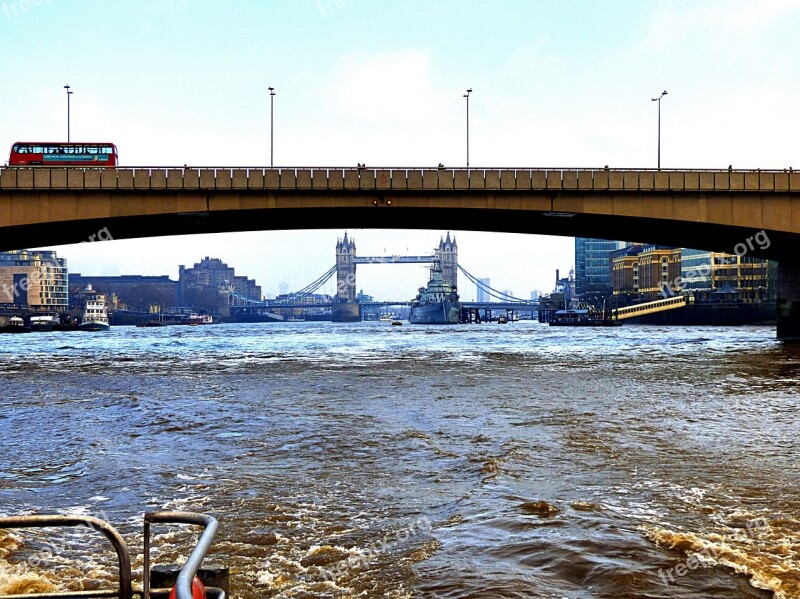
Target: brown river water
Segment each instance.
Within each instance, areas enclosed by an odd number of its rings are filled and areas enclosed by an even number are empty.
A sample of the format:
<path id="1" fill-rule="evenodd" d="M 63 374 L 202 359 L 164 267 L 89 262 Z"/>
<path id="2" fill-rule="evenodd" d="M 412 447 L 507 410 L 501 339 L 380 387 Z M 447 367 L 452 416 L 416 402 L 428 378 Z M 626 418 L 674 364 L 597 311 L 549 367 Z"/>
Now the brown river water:
<path id="1" fill-rule="evenodd" d="M 780 344 L 771 327 L 567 329 L 522 322 L 445 327 L 415 325 L 303 323 L 112 329 L 109 333 L 43 333 L 0 337 L 0 514 L 71 513 L 99 515 L 117 527 L 130 545 L 138 581 L 142 564 L 141 522 L 144 511 L 171 509 L 201 511 L 219 518 L 220 530 L 208 561 L 230 566 L 234 598 L 312 597 L 779 598 L 800 598 L 800 347 Z M 0 531 L 0 593 L 108 587 L 116 572 L 113 554 L 88 531 Z M 156 537 L 158 563 L 181 561 L 194 538 L 188 530 L 160 528 Z"/>

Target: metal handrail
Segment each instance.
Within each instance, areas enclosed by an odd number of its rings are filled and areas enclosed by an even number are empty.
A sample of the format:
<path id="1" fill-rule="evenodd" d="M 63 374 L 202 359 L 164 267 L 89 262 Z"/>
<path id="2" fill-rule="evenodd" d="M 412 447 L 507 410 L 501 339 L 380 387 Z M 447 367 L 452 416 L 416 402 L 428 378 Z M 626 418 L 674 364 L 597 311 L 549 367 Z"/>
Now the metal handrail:
<path id="1" fill-rule="evenodd" d="M 117 553 L 119 569 L 119 589 L 115 591 L 79 591 L 68 593 L 42 593 L 23 595 L 1 595 L 6 599 L 48 599 L 57 597 L 84 598 L 98 598 L 117 597 L 121 599 L 128 599 L 132 598 L 131 567 L 130 554 L 124 539 L 110 524 L 98 518 L 86 516 L 48 515 L 9 516 L 0 518 L 0 528 L 4 529 L 13 528 L 32 528 L 76 526 L 86 526 L 101 532 L 111 543 Z"/>
<path id="2" fill-rule="evenodd" d="M 646 168 L 586 167 L 545 167 L 541 166 L 513 167 L 500 166 L 490 167 L 471 167 L 401 166 L 357 167 L 349 166 L 285 166 L 279 167 L 259 166 L 205 165 L 207 166 L 169 165 L 156 166 L 152 165 L 118 165 L 114 167 L 31 165 L 0 165 L 0 172 L 4 169 L 23 170 L 27 169 L 36 170 L 71 170 L 78 169 L 101 170 L 169 170 L 192 171 L 206 170 L 267 171 L 338 171 L 359 172 L 363 171 L 375 173 L 379 171 L 429 171 L 462 172 L 534 171 L 539 172 L 606 172 L 701 173 L 800 173 L 800 171 L 790 168 L 669 168 Z"/>
<path id="3" fill-rule="evenodd" d="M 189 512 L 173 511 L 164 512 L 149 512 L 144 514 L 144 555 L 143 578 L 143 599 L 149 599 L 150 595 L 150 528 L 152 523 L 171 524 L 187 524 L 203 526 L 204 529 L 196 545 L 180 570 L 175 586 L 177 599 L 192 599 L 192 582 L 199 568 L 209 549 L 218 528 L 218 523 L 216 519 L 207 515 Z"/>

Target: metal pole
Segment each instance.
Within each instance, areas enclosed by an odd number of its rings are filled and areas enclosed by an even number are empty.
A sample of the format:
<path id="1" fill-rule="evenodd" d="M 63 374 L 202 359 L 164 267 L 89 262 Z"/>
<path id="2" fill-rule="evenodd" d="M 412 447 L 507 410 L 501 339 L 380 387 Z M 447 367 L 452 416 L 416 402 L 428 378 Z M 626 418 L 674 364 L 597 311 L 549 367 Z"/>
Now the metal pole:
<path id="1" fill-rule="evenodd" d="M 67 91 L 67 123 L 68 135 L 67 140 L 69 144 L 70 141 L 70 96 L 74 93 L 70 91 L 70 86 L 68 85 L 63 86 Z"/>
<path id="2" fill-rule="evenodd" d="M 270 165 L 272 169 L 274 162 L 274 97 L 276 94 L 273 87 L 269 87 L 270 97 Z"/>
<path id="3" fill-rule="evenodd" d="M 661 167 L 660 164 L 661 128 L 661 112 L 660 108 L 661 100 L 665 94 L 666 96 L 668 91 L 664 90 L 661 95 L 657 98 L 652 98 L 652 101 L 658 102 L 658 135 L 657 140 L 657 167 L 659 171 Z"/>
<path id="4" fill-rule="evenodd" d="M 660 171 L 660 156 L 661 134 L 661 109 L 660 111 L 661 98 L 659 98 L 658 103 L 658 140 L 657 167 Z"/>
<path id="5" fill-rule="evenodd" d="M 473 91 L 470 87 L 463 96 L 466 98 L 466 164 L 468 170 L 469 168 L 469 94 Z"/>

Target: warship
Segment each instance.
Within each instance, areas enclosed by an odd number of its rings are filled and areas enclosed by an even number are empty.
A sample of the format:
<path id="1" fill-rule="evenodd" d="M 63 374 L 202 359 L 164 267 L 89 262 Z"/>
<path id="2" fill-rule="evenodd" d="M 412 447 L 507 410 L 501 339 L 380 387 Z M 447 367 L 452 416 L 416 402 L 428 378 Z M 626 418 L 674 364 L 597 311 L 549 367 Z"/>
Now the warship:
<path id="1" fill-rule="evenodd" d="M 440 265 L 437 261 L 431 268 L 431 277 L 426 287 L 419 288 L 419 293 L 412 302 L 409 321 L 413 324 L 458 324 L 460 320 L 460 308 L 459 297 L 456 292 L 456 288 L 443 278 Z"/>

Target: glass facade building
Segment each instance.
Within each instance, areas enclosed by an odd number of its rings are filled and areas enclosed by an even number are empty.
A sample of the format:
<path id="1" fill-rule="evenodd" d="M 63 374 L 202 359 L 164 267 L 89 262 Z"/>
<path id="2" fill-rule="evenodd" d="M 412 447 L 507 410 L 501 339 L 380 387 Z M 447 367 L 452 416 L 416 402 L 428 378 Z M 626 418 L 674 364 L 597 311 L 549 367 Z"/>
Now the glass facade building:
<path id="1" fill-rule="evenodd" d="M 486 303 L 492 301 L 492 299 L 486 289 L 476 285 L 477 289 L 477 302 L 482 303 Z M 490 286 L 490 278 L 479 278 L 478 280 L 483 286 L 488 287 Z"/>
<path id="2" fill-rule="evenodd" d="M 575 238 L 575 289 L 577 297 L 588 296 L 608 296 L 612 295 L 611 260 L 611 252 L 623 247 L 623 242 L 588 238 Z"/>
<path id="3" fill-rule="evenodd" d="M 727 290 L 734 292 L 739 300 L 746 302 L 756 302 L 772 299 L 774 295 L 775 265 L 768 261 L 748 256 L 714 252 L 705 250 L 686 249 L 682 250 L 681 276 L 683 289 L 693 291 L 697 299 L 711 299 L 714 291 Z"/>

